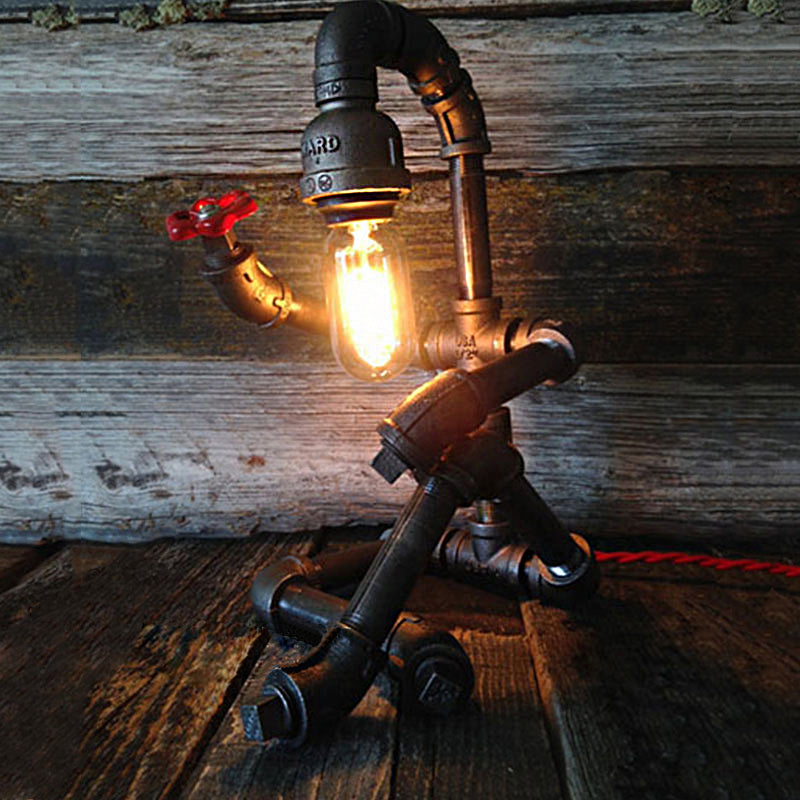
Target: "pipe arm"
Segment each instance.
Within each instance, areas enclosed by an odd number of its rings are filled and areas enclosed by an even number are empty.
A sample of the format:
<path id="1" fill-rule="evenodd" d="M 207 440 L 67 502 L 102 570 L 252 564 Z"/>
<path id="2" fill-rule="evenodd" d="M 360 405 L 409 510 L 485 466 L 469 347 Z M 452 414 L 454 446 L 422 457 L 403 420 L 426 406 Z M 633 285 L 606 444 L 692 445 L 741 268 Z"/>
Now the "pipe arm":
<path id="1" fill-rule="evenodd" d="M 285 281 L 265 267 L 259 260 L 252 246 L 238 242 L 232 232 L 224 237 L 214 238 L 203 238 L 206 269 L 201 273 L 212 285 L 223 303 L 241 318 L 264 327 L 276 327 L 284 323 L 288 323 L 309 333 L 328 336 L 329 331 L 327 310 L 324 303 L 293 291 Z"/>

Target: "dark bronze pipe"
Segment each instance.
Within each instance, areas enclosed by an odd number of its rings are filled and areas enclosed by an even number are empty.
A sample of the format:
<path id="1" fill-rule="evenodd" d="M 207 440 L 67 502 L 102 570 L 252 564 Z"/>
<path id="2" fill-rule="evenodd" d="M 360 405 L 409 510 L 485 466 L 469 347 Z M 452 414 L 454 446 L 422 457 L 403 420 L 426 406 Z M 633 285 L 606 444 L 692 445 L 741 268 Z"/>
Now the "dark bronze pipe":
<path id="1" fill-rule="evenodd" d="M 201 273 L 214 288 L 221 301 L 242 319 L 269 328 L 288 323 L 309 333 L 328 336 L 329 330 L 327 309 L 324 303 L 293 292 L 285 281 L 261 264 L 251 245 L 239 243 L 231 231 L 226 237 L 204 238 L 206 269 Z"/>
<path id="2" fill-rule="evenodd" d="M 448 482 L 434 477 L 418 487 L 352 598 L 342 621 L 376 642 L 381 642 L 386 638 L 415 582 L 423 572 L 433 549 L 446 528 L 461 499 L 456 491 Z"/>
<path id="3" fill-rule="evenodd" d="M 459 285 L 459 298 L 464 301 L 492 297 L 492 280 L 485 179 L 482 154 L 466 154 L 450 158 L 449 165 L 450 191 L 455 241 L 455 251 Z"/>
<path id="4" fill-rule="evenodd" d="M 321 642 L 299 662 L 271 670 L 264 687 L 265 697 L 257 705 L 242 707 L 243 721 L 248 738 L 261 741 L 276 737 L 287 739 L 296 746 L 302 744 L 308 736 L 325 729 L 350 712 L 361 699 L 387 658 L 382 645 L 393 628 L 407 595 L 422 572 L 439 538 L 443 533 L 461 498 L 455 488 L 446 481 L 435 477 L 418 487 L 356 592 L 340 620 L 328 628 Z M 262 574 L 256 577 L 251 594 L 259 594 Z M 274 604 L 274 592 L 268 603 L 270 609 Z M 298 559 L 297 573 L 302 573 L 302 566 Z M 290 573 L 284 580 L 292 580 Z"/>
<path id="5" fill-rule="evenodd" d="M 340 620 L 349 605 L 347 600 L 328 593 L 310 583 L 333 587 L 350 584 L 362 577 L 382 545 L 383 541 L 372 541 L 344 551 L 327 554 L 312 559 L 290 556 L 268 566 L 256 577 L 251 592 L 251 599 L 258 614 L 271 630 L 287 634 L 313 644 L 319 642 L 330 628 Z M 417 616 L 402 613 L 382 645 L 387 655 L 387 672 L 401 685 L 401 704 L 409 708 L 437 714 L 450 713 L 463 704 L 471 693 L 474 676 L 468 656 L 455 638 L 448 633 L 434 629 Z M 258 719 L 258 710 L 251 707 L 244 714 Z M 251 733 L 257 734 L 259 725 L 250 725 Z"/>

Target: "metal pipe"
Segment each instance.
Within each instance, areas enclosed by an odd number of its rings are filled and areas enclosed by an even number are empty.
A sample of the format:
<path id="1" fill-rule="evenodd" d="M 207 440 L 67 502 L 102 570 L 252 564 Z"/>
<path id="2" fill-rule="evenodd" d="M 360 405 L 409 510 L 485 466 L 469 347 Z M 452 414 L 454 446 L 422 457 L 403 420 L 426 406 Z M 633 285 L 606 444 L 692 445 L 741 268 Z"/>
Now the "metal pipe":
<path id="1" fill-rule="evenodd" d="M 361 579 L 368 569 L 382 545 L 382 541 L 372 541 L 344 550 L 310 558 L 302 556 L 290 555 L 268 565 L 258 572 L 253 581 L 250 592 L 251 603 L 262 621 L 275 632 L 297 635 L 308 641 L 308 633 L 322 635 L 328 627 L 339 620 L 347 607 L 347 601 L 326 593 L 322 589 L 345 586 Z M 296 607 L 291 607 L 291 598 L 299 597 Z M 306 589 L 310 594 L 307 602 L 302 595 Z"/>
<path id="2" fill-rule="evenodd" d="M 435 573 L 511 596 L 537 599 L 547 604 L 566 609 L 574 608 L 589 598 L 595 591 L 598 581 L 596 565 L 591 548 L 582 537 L 572 533 L 571 539 L 581 556 L 570 570 L 556 575 L 544 564 L 531 547 L 519 544 L 507 544 L 483 560 L 476 551 L 474 536 L 467 530 L 451 529 L 442 538 L 434 553 L 432 562 Z"/>
<path id="3" fill-rule="evenodd" d="M 377 426 L 383 447 L 371 464 L 391 484 L 408 468 L 430 472 L 447 448 L 482 425 L 488 414 L 519 394 L 544 381 L 561 381 L 577 369 L 576 354 L 569 340 L 556 330 L 547 329 L 542 339 L 470 372 L 453 368 L 441 373 L 413 392 Z"/>
<path id="4" fill-rule="evenodd" d="M 206 268 L 201 274 L 211 284 L 224 304 L 241 318 L 267 328 L 276 327 L 287 322 L 309 333 L 328 336 L 329 331 L 328 312 L 324 303 L 293 292 L 285 281 L 265 267 L 259 260 L 252 247 L 236 241 L 231 231 L 226 237 L 204 238 Z"/>
<path id="5" fill-rule="evenodd" d="M 342 586 L 361 579 L 367 571 L 383 544 L 380 539 L 366 542 L 335 552 L 323 552 L 312 560 L 314 571 L 312 577 L 314 583 L 323 589 Z"/>
<path id="6" fill-rule="evenodd" d="M 492 362 L 468 374 L 468 379 L 484 400 L 486 414 L 540 383 L 553 379 L 558 380 L 560 375 L 574 368 L 574 362 L 567 350 L 560 346 L 552 346 L 543 342 L 535 342 Z"/>
<path id="7" fill-rule="evenodd" d="M 264 699 L 255 705 L 241 708 L 247 738 L 262 741 L 275 737 L 287 738 L 296 746 L 304 742 L 309 734 L 329 726 L 351 711 L 360 700 L 387 658 L 380 647 L 391 631 L 408 593 L 424 569 L 430 555 L 459 503 L 460 495 L 447 481 L 433 477 L 417 489 L 348 606 L 341 620 L 329 628 L 319 645 L 297 663 L 271 670 L 264 687 Z M 251 592 L 257 591 L 258 575 Z M 437 681 L 432 673 L 428 680 Z M 301 563 L 296 572 L 302 573 Z"/>
<path id="8" fill-rule="evenodd" d="M 486 299 L 473 301 L 456 301 L 454 305 L 456 312 L 456 320 L 432 323 L 425 331 L 420 341 L 420 363 L 427 370 L 442 370 L 457 367 L 472 371 L 537 341 L 547 340 L 553 343 L 567 344 L 574 355 L 575 367 L 583 360 L 582 346 L 573 327 L 557 320 L 525 318 L 499 319 L 499 314 L 493 312 L 491 308 L 482 308 L 490 302 Z"/>
<path id="9" fill-rule="evenodd" d="M 314 80 L 315 102 L 321 112 L 303 134 L 304 176 L 300 186 L 303 198 L 330 215 L 330 202 L 338 208 L 350 203 L 360 203 L 362 195 L 379 190 L 392 194 L 387 200 L 392 205 L 411 185 L 403 164 L 387 157 L 388 152 L 401 151 L 400 133 L 373 109 L 377 99 L 376 66 L 396 69 L 407 77 L 410 87 L 420 97 L 424 108 L 435 118 L 441 141 L 441 157 L 449 161 L 452 210 L 460 299 L 471 300 L 491 297 L 492 283 L 483 155 L 491 151 L 483 110 L 468 72 L 461 68 L 458 56 L 432 22 L 396 4 L 373 0 L 356 0 L 336 6 L 323 22 L 316 39 Z"/>
<path id="10" fill-rule="evenodd" d="M 316 643 L 321 639 L 330 626 L 340 619 L 347 607 L 348 601 L 304 583 L 287 583 L 279 596 L 273 616 L 277 616 L 273 623 L 277 623 L 281 628 L 296 631 L 305 642 Z"/>
<path id="11" fill-rule="evenodd" d="M 451 484 L 441 478 L 431 477 L 425 484 L 418 486 L 353 597 L 342 619 L 343 623 L 357 630 L 372 641 L 380 643 L 386 638 L 413 586 L 424 570 L 433 549 L 446 528 L 460 501 L 459 494 Z"/>
<path id="12" fill-rule="evenodd" d="M 474 675 L 469 658 L 457 640 L 447 632 L 434 629 L 417 616 L 402 613 L 382 645 L 387 657 L 387 672 L 400 685 L 400 702 L 409 709 L 437 714 L 449 714 L 462 705 L 470 696 L 474 683 Z M 277 601 L 260 604 L 272 608 L 269 627 L 290 631 L 308 643 L 318 643 L 340 618 L 347 606 L 347 600 L 326 593 L 302 581 L 292 581 L 279 584 Z M 244 702 L 241 711 L 250 738 L 262 741 L 269 728 L 262 727 L 260 720 L 264 715 L 264 700 L 259 698 L 254 702 Z M 266 700 L 267 710 L 278 702 L 280 711 L 280 699 Z M 291 559 L 283 559 L 288 573 L 292 575 Z"/>
<path id="13" fill-rule="evenodd" d="M 411 708 L 438 714 L 450 713 L 466 701 L 472 691 L 474 674 L 468 657 L 459 643 L 451 634 L 434 629 L 417 616 L 404 613 L 398 619 L 383 644 L 387 657 L 387 671 L 401 686 L 401 703 Z M 330 628 L 340 620 L 348 604 L 347 600 L 327 593 L 298 578 L 296 571 L 297 559 L 289 557 L 268 568 L 274 579 L 260 582 L 262 590 L 272 585 L 277 598 L 260 595 L 253 599 L 258 612 L 268 609 L 268 618 L 264 620 L 272 629 L 289 632 L 310 643 L 318 643 Z M 338 558 L 342 553 L 334 553 L 329 557 L 338 562 L 337 567 L 346 565 L 346 560 Z M 341 571 L 342 580 L 350 582 L 356 575 Z M 350 565 L 358 569 L 362 564 L 357 560 L 350 560 Z M 258 716 L 258 709 L 249 708 L 248 714 Z M 282 564 L 284 574 L 291 580 L 282 580 L 280 574 Z M 375 548 L 357 548 L 364 554 Z M 308 563 L 318 566 L 318 558 Z"/>
<path id="14" fill-rule="evenodd" d="M 311 334 L 328 337 L 330 333 L 329 328 L 329 320 L 327 308 L 324 302 L 291 291 L 291 300 L 288 307 L 289 312 L 285 321 L 292 326 Z"/>
<path id="15" fill-rule="evenodd" d="M 580 549 L 570 537 L 566 529 L 531 485 L 523 476 L 518 476 L 508 486 L 501 499 L 514 529 L 547 565 L 562 565 L 571 563 L 574 559 L 580 556 Z"/>
<path id="16" fill-rule="evenodd" d="M 492 280 L 485 177 L 482 154 L 457 155 L 449 160 L 449 171 L 451 202 L 455 240 L 455 251 L 459 285 L 459 298 L 464 301 L 492 297 Z"/>

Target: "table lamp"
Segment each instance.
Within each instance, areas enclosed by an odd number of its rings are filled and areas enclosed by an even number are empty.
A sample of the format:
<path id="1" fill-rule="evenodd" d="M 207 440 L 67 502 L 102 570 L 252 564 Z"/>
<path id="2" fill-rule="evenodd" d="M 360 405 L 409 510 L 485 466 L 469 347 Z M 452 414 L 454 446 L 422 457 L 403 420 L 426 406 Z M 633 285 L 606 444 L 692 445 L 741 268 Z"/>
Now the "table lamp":
<path id="1" fill-rule="evenodd" d="M 203 198 L 166 218 L 168 233 L 174 241 L 200 236 L 205 248 L 205 276 L 236 315 L 267 328 L 288 323 L 311 333 L 329 336 L 336 360 L 351 376 L 368 381 L 388 381 L 413 363 L 438 374 L 406 397 L 378 426 L 381 448 L 371 464 L 390 484 L 409 469 L 418 486 L 384 539 L 313 559 L 291 556 L 267 566 L 255 578 L 250 594 L 254 607 L 270 629 L 317 644 L 301 660 L 270 671 L 261 696 L 241 707 L 246 738 L 259 742 L 280 738 L 299 746 L 311 735 L 325 733 L 356 706 L 384 665 L 399 682 L 401 701 L 430 713 L 451 713 L 468 699 L 474 680 L 470 661 L 454 637 L 401 610 L 413 586 L 425 569 L 513 595 L 570 608 L 592 595 L 597 583 L 594 555 L 587 541 L 566 529 L 525 478 L 523 459 L 514 447 L 507 401 L 540 383 L 556 384 L 572 376 L 580 364 L 580 352 L 571 328 L 558 320 L 501 319 L 501 300 L 493 296 L 483 159 L 490 149 L 483 111 L 470 77 L 433 23 L 397 5 L 379 0 L 358 0 L 339 5 L 325 18 L 316 41 L 314 80 L 317 115 L 302 134 L 301 200 L 319 209 L 329 230 L 324 277 L 326 304 L 299 295 L 261 263 L 252 247 L 237 240 L 233 226 L 258 209 L 244 191 Z M 453 305 L 453 319 L 416 330 L 409 271 L 401 239 L 391 230 L 394 207 L 412 188 L 399 130 L 392 120 L 377 110 L 377 66 L 399 70 L 436 121 L 441 139 L 441 156 L 448 161 L 459 294 Z M 473 507 L 464 529 L 447 528 L 458 507 Z M 349 601 L 331 591 L 358 583 Z"/>

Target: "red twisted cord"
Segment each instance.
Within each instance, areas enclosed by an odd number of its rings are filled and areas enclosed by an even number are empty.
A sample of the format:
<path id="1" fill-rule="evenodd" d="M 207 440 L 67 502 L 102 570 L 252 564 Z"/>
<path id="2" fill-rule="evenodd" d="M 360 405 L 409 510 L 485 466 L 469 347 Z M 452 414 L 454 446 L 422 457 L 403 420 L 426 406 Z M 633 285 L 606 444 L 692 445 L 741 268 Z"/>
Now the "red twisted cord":
<path id="1" fill-rule="evenodd" d="M 738 570 L 746 572 L 763 571 L 773 574 L 779 574 L 788 577 L 800 577 L 800 566 L 755 560 L 746 558 L 736 559 L 723 558 L 682 552 L 676 552 L 642 551 L 638 552 L 624 551 L 605 552 L 597 551 L 595 555 L 598 562 L 614 561 L 623 564 L 635 562 L 655 563 L 693 564 L 703 567 L 713 568 L 720 571 L 733 570 Z"/>

